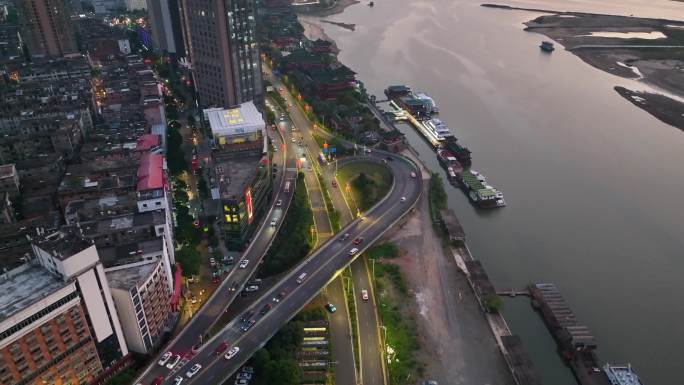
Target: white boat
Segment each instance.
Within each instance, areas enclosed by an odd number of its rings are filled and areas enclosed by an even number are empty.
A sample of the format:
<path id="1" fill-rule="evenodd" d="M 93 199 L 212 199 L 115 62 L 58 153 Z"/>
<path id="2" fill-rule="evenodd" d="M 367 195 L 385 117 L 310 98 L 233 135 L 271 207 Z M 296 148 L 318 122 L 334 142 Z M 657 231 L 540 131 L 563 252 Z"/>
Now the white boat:
<path id="1" fill-rule="evenodd" d="M 430 114 L 437 114 L 439 111 L 439 109 L 435 102 L 431 97 L 426 94 L 422 92 L 419 92 L 414 94 L 415 98 L 420 99 L 420 100 L 425 102 L 426 105 L 428 105 L 428 109 Z"/>
<path id="2" fill-rule="evenodd" d="M 422 122 L 423 127 L 424 126 L 426 134 L 427 134 L 433 139 L 439 141 L 443 141 L 448 137 L 452 135 L 448 126 L 438 119 L 430 119 Z"/>

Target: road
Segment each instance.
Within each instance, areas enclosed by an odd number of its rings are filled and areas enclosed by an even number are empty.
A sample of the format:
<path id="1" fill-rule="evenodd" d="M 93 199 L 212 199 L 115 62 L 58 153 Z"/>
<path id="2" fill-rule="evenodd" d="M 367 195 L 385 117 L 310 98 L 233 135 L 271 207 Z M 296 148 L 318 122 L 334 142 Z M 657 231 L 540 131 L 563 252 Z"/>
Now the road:
<path id="1" fill-rule="evenodd" d="M 275 195 L 269 204 L 278 200 L 283 200 L 283 206 L 278 208 L 273 206 L 263 218 L 260 226 L 247 249 L 239 260 L 235 262 L 236 267 L 243 260 L 250 260 L 245 269 L 234 268 L 205 302 L 204 306 L 199 310 L 184 329 L 166 346 L 134 383 L 150 384 L 156 378 L 160 376 L 171 378 L 175 372 L 179 371 L 193 356 L 192 347 L 199 343 L 203 337 L 220 316 L 233 301 L 256 270 L 262 258 L 270 246 L 282 221 L 278 221 L 278 227 L 269 226 L 270 218 L 274 215 L 281 217 L 288 208 L 294 187 L 287 194 L 283 190 L 283 185 L 288 179 L 293 185 L 296 180 L 295 148 L 290 141 L 286 139 L 284 150 L 279 152 L 279 171 L 274 182 Z M 170 351 L 183 357 L 178 365 L 171 371 L 156 364 L 156 362 L 165 351 Z M 281 143 L 280 136 L 273 131 L 269 131 L 269 136 L 274 139 L 276 144 Z M 274 162 L 278 157 L 274 156 Z M 232 286 L 236 290 L 230 290 Z"/>
<path id="2" fill-rule="evenodd" d="M 352 278 L 357 314 L 359 340 L 361 340 L 359 354 L 359 368 L 361 383 L 365 385 L 381 385 L 385 384 L 382 346 L 379 327 L 380 323 L 376 309 L 376 303 L 369 270 L 364 259 L 358 258 L 351 264 Z M 342 225 L 352 222 L 355 218 L 355 214 L 351 212 L 345 200 L 341 188 L 333 187 L 332 182 L 335 178 L 333 164 L 320 167 L 323 178 L 328 186 L 333 204 L 340 214 L 340 221 Z M 353 351 L 349 351 L 349 347 L 345 339 L 342 346 L 338 348 L 339 342 L 334 342 L 334 347 L 341 351 L 334 357 L 338 364 L 335 373 L 337 385 L 356 384 L 353 356 Z M 292 97 L 289 93 L 285 93 L 286 101 L 296 106 L 289 110 L 291 119 L 299 129 L 305 145 L 309 151 L 311 158 L 315 159 L 320 150 L 318 144 L 311 134 L 312 128 L 301 109 L 297 108 Z M 339 308 L 344 306 L 346 314 L 345 300 L 342 291 L 330 289 L 328 299 Z M 279 79 L 271 77 L 272 84 L 279 88 L 284 87 Z M 361 297 L 361 290 L 367 290 L 369 295 L 368 301 L 363 301 Z M 336 326 L 345 326 L 338 321 L 331 326 L 331 330 Z M 341 285 L 333 281 L 332 285 Z M 341 352 L 345 356 L 338 356 Z"/>
<path id="3" fill-rule="evenodd" d="M 388 156 L 393 156 L 394 161 L 386 163 L 394 176 L 394 182 L 387 196 L 367 212 L 364 218 L 355 220 L 294 268 L 278 283 L 251 305 L 246 311 L 253 311 L 256 315 L 248 317 L 256 322 L 246 331 L 240 331 L 242 324 L 239 320 L 233 320 L 211 339 L 204 344 L 201 349 L 183 368 L 187 369 L 196 363 L 203 365 L 201 371 L 194 377 L 184 380 L 183 384 L 217 384 L 227 379 L 263 345 L 290 319 L 342 271 L 357 256 L 376 241 L 411 209 L 421 195 L 422 186 L 418 168 L 412 163 L 404 158 L 379 151 L 375 151 L 369 158 L 379 163 Z M 214 350 L 224 341 L 230 348 L 238 346 L 240 350 L 232 359 L 228 360 L 214 354 Z M 273 295 L 286 291 L 286 296 L 278 304 L 272 301 Z M 274 309 L 262 315 L 258 312 L 267 304 L 272 304 Z M 351 242 L 358 237 L 363 237 L 365 241 L 356 246 Z M 350 250 L 355 247 L 359 249 L 355 256 L 350 256 Z M 342 241 L 342 235 L 349 232 L 350 238 Z M 175 371 L 167 377 L 183 374 Z M 165 383 L 173 383 L 170 377 Z M 298 280 L 305 273 L 305 279 Z M 401 197 L 407 198 L 402 202 Z"/>

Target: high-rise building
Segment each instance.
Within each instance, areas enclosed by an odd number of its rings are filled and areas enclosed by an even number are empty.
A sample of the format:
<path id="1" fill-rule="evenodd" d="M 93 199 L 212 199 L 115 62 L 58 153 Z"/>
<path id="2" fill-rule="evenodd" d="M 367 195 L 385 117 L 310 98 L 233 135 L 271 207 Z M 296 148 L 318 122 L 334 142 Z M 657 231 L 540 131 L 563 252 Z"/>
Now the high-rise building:
<path id="1" fill-rule="evenodd" d="M 184 34 L 193 72 L 195 86 L 199 94 L 199 102 L 201 106 L 227 107 L 254 100 L 256 104 L 261 104 L 263 97 L 260 59 L 256 36 L 256 0 L 181 0 L 181 13 L 183 17 Z"/>
<path id="2" fill-rule="evenodd" d="M 152 31 L 152 38 L 155 49 L 167 52 L 182 57 L 186 56 L 185 48 L 181 26 L 180 12 L 178 0 L 147 0 L 147 9 Z"/>
<path id="3" fill-rule="evenodd" d="M 20 0 L 16 2 L 19 17 L 20 29 L 24 42 L 27 46 L 30 54 L 36 56 L 49 56 L 56 57 L 77 52 L 77 46 L 73 28 L 71 22 L 67 0 Z"/>
<path id="4" fill-rule="evenodd" d="M 35 257 L 19 267 L 0 275 L 0 342 L 0 384 L 14 384 L 18 385 L 68 383 L 88 383 L 129 353 L 103 267 L 94 244 L 73 232 L 57 232 L 46 236 L 41 236 L 31 244 Z"/>

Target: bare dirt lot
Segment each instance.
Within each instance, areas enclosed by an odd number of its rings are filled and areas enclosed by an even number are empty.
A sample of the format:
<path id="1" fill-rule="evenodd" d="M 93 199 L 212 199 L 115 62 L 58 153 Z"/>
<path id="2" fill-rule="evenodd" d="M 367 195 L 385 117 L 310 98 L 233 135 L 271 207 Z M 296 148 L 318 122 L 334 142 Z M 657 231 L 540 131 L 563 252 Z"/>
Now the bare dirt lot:
<path id="1" fill-rule="evenodd" d="M 494 338 L 480 310 L 464 276 L 458 269 L 452 257 L 445 254 L 441 241 L 432 230 L 427 201 L 425 194 L 413 214 L 403 223 L 387 235 L 388 240 L 394 241 L 401 248 L 401 256 L 385 263 L 394 263 L 400 266 L 409 287 L 410 300 L 417 313 L 416 317 L 421 348 L 420 359 L 426 365 L 426 379 L 436 380 L 441 385 L 477 385 L 494 384 L 499 385 L 512 384 L 513 380 L 495 343 Z"/>

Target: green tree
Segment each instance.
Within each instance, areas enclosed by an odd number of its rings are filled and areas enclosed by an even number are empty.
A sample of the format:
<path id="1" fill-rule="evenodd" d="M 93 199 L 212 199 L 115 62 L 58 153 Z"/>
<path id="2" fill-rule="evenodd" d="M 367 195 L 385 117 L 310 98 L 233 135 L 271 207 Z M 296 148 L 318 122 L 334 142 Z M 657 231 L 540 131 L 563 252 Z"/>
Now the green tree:
<path id="1" fill-rule="evenodd" d="M 197 250 L 194 250 L 194 247 L 186 246 L 175 252 L 175 258 L 181 266 L 184 276 L 188 277 L 192 275 L 198 275 L 201 263 L 201 257 Z"/>
<path id="2" fill-rule="evenodd" d="M 265 382 L 269 384 L 290 385 L 297 385 L 300 383 L 301 375 L 300 369 L 296 361 L 292 359 L 286 359 L 288 360 L 269 361 L 265 367 L 264 374 Z"/>
<path id="3" fill-rule="evenodd" d="M 494 313 L 501 311 L 503 308 L 503 301 L 499 295 L 493 294 L 485 297 L 483 301 L 484 308 L 487 312 Z"/>

